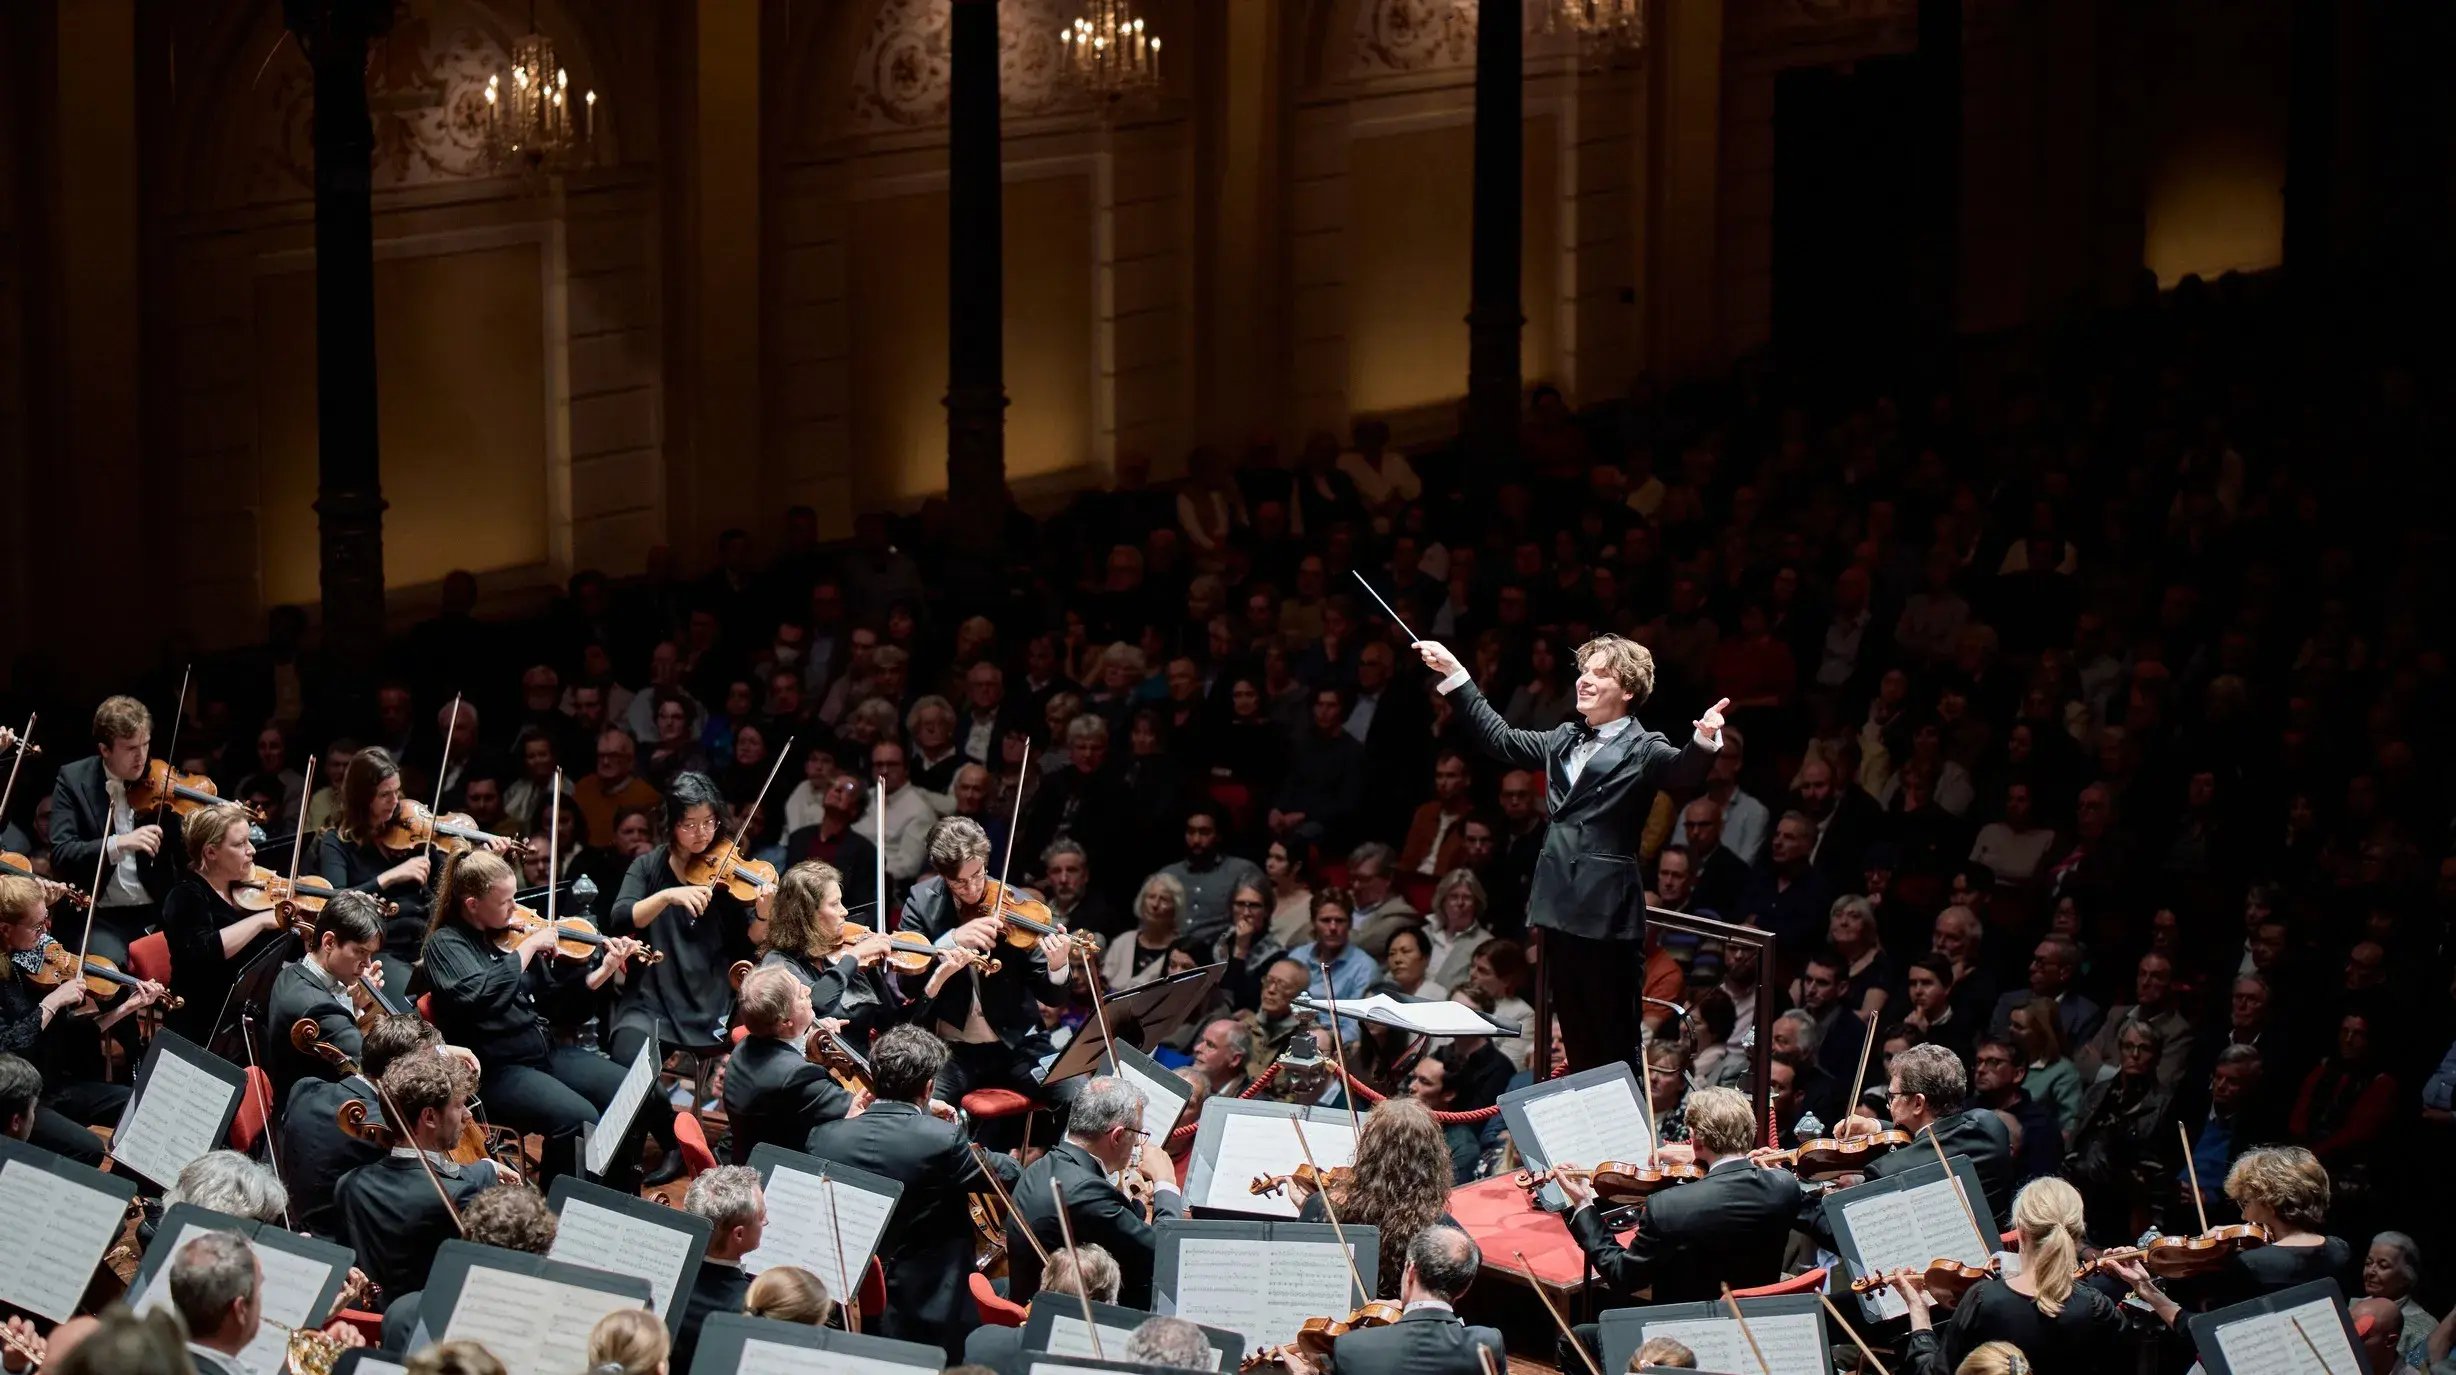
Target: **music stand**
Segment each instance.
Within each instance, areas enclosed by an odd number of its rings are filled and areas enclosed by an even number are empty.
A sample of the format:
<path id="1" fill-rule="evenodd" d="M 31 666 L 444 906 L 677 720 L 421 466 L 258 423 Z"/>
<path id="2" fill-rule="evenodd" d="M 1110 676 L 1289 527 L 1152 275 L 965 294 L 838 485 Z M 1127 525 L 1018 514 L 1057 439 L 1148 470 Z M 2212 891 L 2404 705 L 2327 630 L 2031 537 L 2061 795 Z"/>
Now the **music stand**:
<path id="1" fill-rule="evenodd" d="M 204 1044 L 209 1051 L 235 1064 L 262 1064 L 258 1055 L 250 1053 L 244 1038 L 234 1033 L 242 1013 L 256 1012 L 261 1026 L 261 1013 L 268 1005 L 271 986 L 298 948 L 295 936 L 286 929 L 244 964 L 235 978 Z"/>
<path id="2" fill-rule="evenodd" d="M 1109 994 L 1102 1001 L 1108 1035 L 1147 1054 L 1207 1007 L 1224 974 L 1226 963 L 1218 963 Z M 1101 1017 L 1088 1019 L 1042 1077 L 1043 1088 L 1101 1070 L 1108 1058 Z"/>

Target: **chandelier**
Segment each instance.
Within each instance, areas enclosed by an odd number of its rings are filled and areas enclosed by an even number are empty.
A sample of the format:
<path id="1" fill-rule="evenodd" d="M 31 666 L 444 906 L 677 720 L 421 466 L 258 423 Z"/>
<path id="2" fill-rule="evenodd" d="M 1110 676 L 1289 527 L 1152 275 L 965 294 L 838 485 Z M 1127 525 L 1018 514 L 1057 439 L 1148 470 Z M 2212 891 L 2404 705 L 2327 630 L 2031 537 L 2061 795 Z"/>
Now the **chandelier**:
<path id="1" fill-rule="evenodd" d="M 1637 51 L 1643 47 L 1645 36 L 1645 0 L 1543 0 L 1542 31 L 1547 34 L 1567 33 L 1576 35 L 1584 47 L 1600 54 Z"/>
<path id="2" fill-rule="evenodd" d="M 558 172 L 593 163 L 595 91 L 570 92 L 567 71 L 558 63 L 552 40 L 536 28 L 532 11 L 531 31 L 514 42 L 508 83 L 503 74 L 490 75 L 484 93 L 485 108 L 484 153 L 496 171 Z"/>
<path id="3" fill-rule="evenodd" d="M 1059 32 L 1064 68 L 1070 79 L 1109 107 L 1129 98 L 1141 98 L 1157 93 L 1161 39 L 1146 34 L 1143 20 L 1133 16 L 1128 0 L 1088 0 L 1083 13 Z"/>

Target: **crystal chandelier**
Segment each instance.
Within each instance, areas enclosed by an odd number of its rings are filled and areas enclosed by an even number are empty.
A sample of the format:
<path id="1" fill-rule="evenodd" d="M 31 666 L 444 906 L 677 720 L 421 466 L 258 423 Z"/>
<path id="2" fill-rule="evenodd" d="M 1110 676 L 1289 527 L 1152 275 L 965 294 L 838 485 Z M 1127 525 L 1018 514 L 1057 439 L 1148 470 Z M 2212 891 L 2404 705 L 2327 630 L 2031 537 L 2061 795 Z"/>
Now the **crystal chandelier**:
<path id="1" fill-rule="evenodd" d="M 1547 34 L 1567 33 L 1576 35 L 1584 47 L 1600 54 L 1638 51 L 1643 47 L 1645 36 L 1645 0 L 1543 0 L 1542 31 Z"/>
<path id="2" fill-rule="evenodd" d="M 1161 39 L 1146 34 L 1143 20 L 1133 16 L 1128 0 L 1088 0 L 1083 13 L 1059 33 L 1065 69 L 1069 78 L 1110 107 L 1125 99 L 1147 97 L 1157 92 Z"/>
<path id="3" fill-rule="evenodd" d="M 552 40 L 536 28 L 532 12 L 531 31 L 514 42 L 508 83 L 503 74 L 490 75 L 484 92 L 485 114 L 484 149 L 490 165 L 498 171 L 558 172 L 593 164 L 595 91 L 570 92 L 567 71 L 558 63 Z"/>

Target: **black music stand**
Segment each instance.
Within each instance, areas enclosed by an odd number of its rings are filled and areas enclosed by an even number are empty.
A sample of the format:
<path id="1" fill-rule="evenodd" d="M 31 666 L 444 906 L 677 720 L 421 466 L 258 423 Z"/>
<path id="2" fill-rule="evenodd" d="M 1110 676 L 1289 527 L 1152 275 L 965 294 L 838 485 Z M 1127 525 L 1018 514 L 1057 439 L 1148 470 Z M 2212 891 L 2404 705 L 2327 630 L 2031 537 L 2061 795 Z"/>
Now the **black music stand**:
<path id="1" fill-rule="evenodd" d="M 1087 1020 L 1041 1078 L 1043 1088 L 1099 1070 L 1106 1061 L 1108 1036 L 1148 1054 L 1208 1005 L 1225 972 L 1225 963 L 1218 963 L 1109 994 L 1100 1002 L 1108 1034 L 1104 1035 L 1101 1015 Z"/>

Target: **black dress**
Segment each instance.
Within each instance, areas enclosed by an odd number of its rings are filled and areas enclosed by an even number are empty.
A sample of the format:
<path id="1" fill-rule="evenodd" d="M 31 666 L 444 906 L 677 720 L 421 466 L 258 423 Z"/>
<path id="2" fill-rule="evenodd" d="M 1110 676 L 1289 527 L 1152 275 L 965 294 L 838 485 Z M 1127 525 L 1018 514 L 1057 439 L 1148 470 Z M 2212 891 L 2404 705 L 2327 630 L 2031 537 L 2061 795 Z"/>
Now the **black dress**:
<path id="1" fill-rule="evenodd" d="M 670 847 L 662 843 L 632 862 L 603 928 L 608 936 L 632 936 L 665 955 L 660 963 L 642 968 L 635 965 L 618 1001 L 611 1032 L 653 1032 L 666 1048 L 700 1048 L 724 1045 L 732 1001 L 727 971 L 733 962 L 754 957 L 748 933 L 752 909 L 720 887 L 699 917 L 671 907 L 643 926 L 633 921 L 637 903 L 654 893 L 681 884 L 668 861 Z"/>
<path id="2" fill-rule="evenodd" d="M 773 949 L 760 959 L 759 968 L 784 967 L 810 991 L 814 1017 L 843 1019 L 847 1024 L 842 1034 L 847 1043 L 864 1051 L 885 1028 L 909 1019 L 904 1000 L 895 993 L 884 973 L 884 961 L 869 968 L 860 967 L 848 953 L 828 962 Z"/>
<path id="3" fill-rule="evenodd" d="M 392 900 L 399 910 L 385 922 L 382 952 L 388 963 L 386 982 L 395 989 L 407 988 L 408 967 L 418 961 L 431 910 L 431 892 L 427 885 L 402 880 L 385 887 L 378 882 L 380 875 L 401 861 L 368 842 L 346 842 L 336 830 L 321 835 L 317 857 L 318 872 L 333 888 L 354 890 Z M 442 861 L 434 861 L 438 872 Z"/>
<path id="4" fill-rule="evenodd" d="M 1949 1375 L 1969 1352 L 1987 1341 L 2009 1341 L 2027 1357 L 2032 1369 L 2043 1372 L 2119 1371 L 2134 1366 L 2133 1345 L 2164 1330 L 2163 1325 L 2137 1314 L 2089 1286 L 2077 1286 L 2053 1318 L 2042 1313 L 2033 1298 L 2018 1293 L 2000 1279 L 1984 1280 L 1965 1294 L 1946 1325 L 1937 1331 L 1912 1333 L 1908 1347 L 1913 1375 Z"/>
<path id="5" fill-rule="evenodd" d="M 2212 1308 L 2236 1304 L 2314 1280 L 2332 1279 L 2349 1295 L 2361 1292 L 2360 1276 L 2361 1256 L 2343 1239 L 2329 1235 L 2317 1246 L 2268 1245 L 2237 1252 L 2202 1284 L 2189 1287 L 2192 1298 Z M 2187 1287 L 2179 1284 L 2175 1287 L 2180 1302 Z"/>
<path id="6" fill-rule="evenodd" d="M 239 973 L 270 946 L 293 939 L 287 931 L 278 929 L 258 934 L 234 955 L 225 956 L 220 933 L 227 927 L 253 919 L 254 915 L 231 904 L 202 877 L 192 872 L 182 877 L 165 898 L 160 916 L 173 964 L 169 990 L 184 999 L 184 1007 L 165 1013 L 164 1026 L 203 1046 L 208 1044 Z"/>

